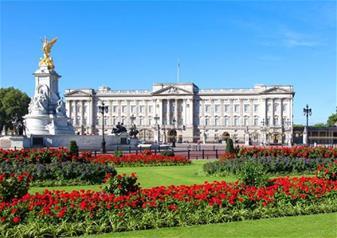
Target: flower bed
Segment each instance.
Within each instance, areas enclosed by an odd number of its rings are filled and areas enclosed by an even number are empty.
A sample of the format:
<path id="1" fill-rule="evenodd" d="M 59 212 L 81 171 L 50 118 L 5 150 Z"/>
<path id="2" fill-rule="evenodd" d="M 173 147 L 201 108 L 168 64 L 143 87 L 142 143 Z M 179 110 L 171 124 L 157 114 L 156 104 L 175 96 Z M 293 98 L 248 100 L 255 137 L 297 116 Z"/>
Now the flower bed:
<path id="1" fill-rule="evenodd" d="M 210 175 L 216 174 L 221 176 L 230 173 L 237 174 L 248 159 L 254 159 L 255 161 L 263 166 L 266 172 L 274 175 L 283 174 L 313 173 L 320 165 L 328 164 L 337 158 L 337 148 L 329 147 L 318 147 L 297 146 L 293 147 L 241 147 L 234 153 L 226 153 L 222 155 L 218 161 L 210 162 L 204 165 L 204 172 Z"/>
<path id="2" fill-rule="evenodd" d="M 117 166 L 150 166 L 181 165 L 185 165 L 191 163 L 189 159 L 185 157 L 173 155 L 174 156 L 168 156 L 160 154 L 154 154 L 148 151 L 136 154 L 125 154 L 120 156 L 116 156 L 111 154 L 102 154 L 95 156 L 97 157 L 92 157 L 91 161 L 99 163 L 112 163 Z"/>
<path id="3" fill-rule="evenodd" d="M 247 160 L 253 160 L 257 163 L 262 165 L 266 173 L 274 175 L 294 174 L 313 173 L 319 166 L 331 163 L 334 160 L 330 158 L 316 158 L 308 159 L 304 158 L 282 157 L 275 157 L 265 156 L 267 157 L 247 158 L 236 158 L 232 159 L 220 160 L 209 162 L 203 165 L 203 169 L 206 174 L 211 175 L 217 174 L 221 176 L 231 174 L 238 174 L 244 165 Z"/>
<path id="4" fill-rule="evenodd" d="M 42 193 L 28 194 L 19 199 L 14 199 L 10 202 L 0 202 L 0 236 L 40 236 L 48 234 L 52 236 L 69 236 L 94 233 L 142 229 L 222 222 L 246 219 L 256 219 L 264 217 L 272 217 L 337 211 L 337 181 L 322 179 L 315 177 L 300 177 L 298 178 L 279 178 L 270 180 L 270 186 L 262 187 L 247 186 L 243 184 L 220 182 L 206 183 L 201 185 L 158 187 L 147 189 L 142 189 L 134 193 L 122 196 L 117 196 L 104 192 L 82 191 L 65 192 L 61 191 L 46 191 Z"/>
<path id="5" fill-rule="evenodd" d="M 78 156 L 70 153 L 68 150 L 61 148 L 57 149 L 19 150 L 0 150 L 0 163 L 3 162 L 20 162 L 38 164 L 46 164 L 51 163 L 57 161 L 69 161 L 101 163 L 112 163 L 118 166 L 145 166 L 149 165 L 153 166 L 156 165 L 160 166 L 169 165 L 181 165 L 190 164 L 190 161 L 186 157 L 173 155 L 173 156 L 162 154 L 154 154 L 150 151 L 144 151 L 140 153 L 136 154 L 125 154 L 125 155 L 117 153 L 119 155 L 107 154 L 99 154 L 94 156 L 90 153 L 84 152 L 79 154 Z"/>
<path id="6" fill-rule="evenodd" d="M 302 146 L 286 147 L 280 147 L 274 146 L 276 147 L 240 147 L 236 157 L 241 158 L 246 158 L 251 157 L 255 158 L 264 157 L 278 157 L 285 158 L 283 157 L 292 158 L 337 158 L 337 148 L 317 146 L 317 147 Z"/>

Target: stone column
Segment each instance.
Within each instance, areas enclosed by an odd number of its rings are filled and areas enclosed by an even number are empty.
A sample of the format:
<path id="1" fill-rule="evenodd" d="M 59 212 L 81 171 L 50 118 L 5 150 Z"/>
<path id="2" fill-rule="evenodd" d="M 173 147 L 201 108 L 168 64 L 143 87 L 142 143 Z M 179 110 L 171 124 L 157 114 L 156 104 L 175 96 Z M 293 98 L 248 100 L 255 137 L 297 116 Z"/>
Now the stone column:
<path id="1" fill-rule="evenodd" d="M 94 132 L 94 127 L 95 123 L 94 125 L 93 112 L 93 99 L 92 97 L 89 101 L 88 110 L 89 108 L 88 113 L 88 124 L 90 128 L 89 129 L 89 134 L 93 134 Z"/>
<path id="2" fill-rule="evenodd" d="M 84 102 L 82 99 L 80 102 L 81 104 L 80 114 L 81 113 L 80 121 L 81 135 L 85 134 L 84 133 Z"/>
<path id="3" fill-rule="evenodd" d="M 182 120 L 182 124 L 186 126 L 187 124 L 187 99 L 183 99 L 183 107 Z"/>
<path id="4" fill-rule="evenodd" d="M 230 99 L 229 108 L 229 114 L 230 116 L 229 121 L 229 125 L 232 126 L 234 125 L 234 106 L 233 99 Z"/>
<path id="5" fill-rule="evenodd" d="M 167 121 L 167 125 L 170 125 L 170 109 L 171 111 L 170 105 L 170 101 L 168 98 L 166 102 L 167 102 L 167 106 L 166 109 L 167 107 L 166 113 Z"/>
<path id="6" fill-rule="evenodd" d="M 239 103 L 240 107 L 240 115 L 239 126 L 241 126 L 245 123 L 242 122 L 244 122 L 243 109 L 244 111 L 243 106 L 243 99 L 240 99 L 240 105 Z"/>
<path id="7" fill-rule="evenodd" d="M 254 101 L 253 99 L 249 99 L 250 103 L 250 111 L 249 113 L 250 117 L 249 119 L 250 123 L 248 124 L 253 125 L 254 125 Z"/>
<path id="8" fill-rule="evenodd" d="M 69 99 L 66 103 L 66 112 L 68 117 L 71 118 L 71 102 Z"/>
<path id="9" fill-rule="evenodd" d="M 179 120 L 178 115 L 179 117 L 178 108 L 178 99 L 175 99 L 174 103 L 175 101 L 175 113 L 174 111 L 175 115 L 176 116 L 174 116 L 176 120 L 175 123 L 174 127 L 175 126 L 177 128 L 179 124 L 178 125 Z"/>

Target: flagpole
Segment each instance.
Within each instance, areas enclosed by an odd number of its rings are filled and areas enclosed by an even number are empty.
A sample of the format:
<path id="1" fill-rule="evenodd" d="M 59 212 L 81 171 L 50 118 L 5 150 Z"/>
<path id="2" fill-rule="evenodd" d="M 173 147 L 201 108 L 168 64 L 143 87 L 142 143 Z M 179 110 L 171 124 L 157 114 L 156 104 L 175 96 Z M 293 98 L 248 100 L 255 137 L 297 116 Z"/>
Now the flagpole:
<path id="1" fill-rule="evenodd" d="M 180 81 L 180 61 L 178 57 L 177 64 L 177 83 L 181 82 Z"/>

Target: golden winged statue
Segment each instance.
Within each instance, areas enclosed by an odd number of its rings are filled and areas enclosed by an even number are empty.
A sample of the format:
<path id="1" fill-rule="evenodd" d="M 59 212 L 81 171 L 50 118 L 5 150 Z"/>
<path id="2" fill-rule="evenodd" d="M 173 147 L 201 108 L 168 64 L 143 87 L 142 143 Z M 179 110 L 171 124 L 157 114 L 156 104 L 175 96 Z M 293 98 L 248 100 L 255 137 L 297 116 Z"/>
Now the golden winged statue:
<path id="1" fill-rule="evenodd" d="M 48 40 L 46 37 L 43 41 L 42 48 L 44 54 L 39 63 L 40 66 L 47 66 L 49 70 L 50 69 L 54 69 L 54 65 L 52 57 L 50 55 L 51 50 L 52 46 L 56 43 L 57 39 L 58 38 L 53 38 L 52 40 L 48 41 Z"/>

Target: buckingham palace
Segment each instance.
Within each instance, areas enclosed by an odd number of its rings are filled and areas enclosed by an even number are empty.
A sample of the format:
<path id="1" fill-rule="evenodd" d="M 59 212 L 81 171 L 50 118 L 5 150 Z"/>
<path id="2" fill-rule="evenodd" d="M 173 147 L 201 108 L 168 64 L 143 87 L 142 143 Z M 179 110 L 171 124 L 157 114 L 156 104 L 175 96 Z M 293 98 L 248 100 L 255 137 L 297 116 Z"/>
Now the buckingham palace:
<path id="1" fill-rule="evenodd" d="M 67 113 L 71 120 L 78 134 L 101 134 L 104 119 L 104 132 L 110 134 L 117 123 L 122 123 L 128 129 L 134 124 L 140 132 L 138 137 L 145 141 L 167 142 L 167 138 L 171 130 L 176 130 L 178 142 L 194 142 L 201 141 L 205 143 L 221 142 L 224 138 L 231 137 L 236 143 L 265 144 L 288 144 L 292 143 L 293 119 L 293 108 L 294 88 L 289 85 L 256 85 L 252 88 L 232 89 L 200 89 L 193 83 L 157 83 L 152 86 L 152 90 L 113 90 L 105 85 L 97 90 L 93 89 L 67 89 L 64 94 L 66 102 Z M 103 103 L 109 107 L 103 119 L 98 107 Z"/>

